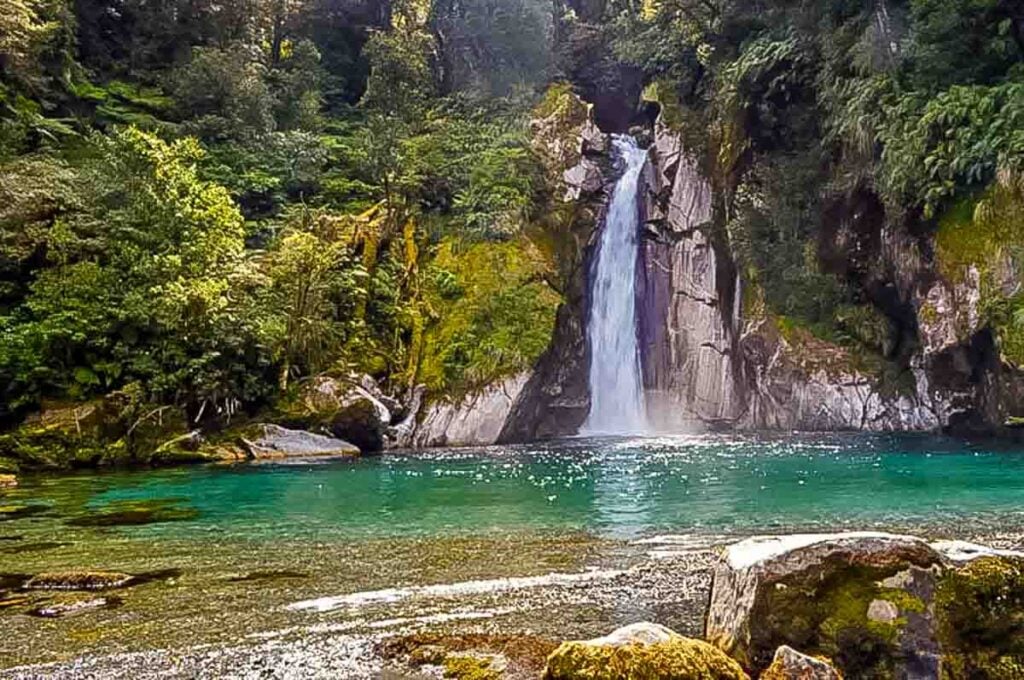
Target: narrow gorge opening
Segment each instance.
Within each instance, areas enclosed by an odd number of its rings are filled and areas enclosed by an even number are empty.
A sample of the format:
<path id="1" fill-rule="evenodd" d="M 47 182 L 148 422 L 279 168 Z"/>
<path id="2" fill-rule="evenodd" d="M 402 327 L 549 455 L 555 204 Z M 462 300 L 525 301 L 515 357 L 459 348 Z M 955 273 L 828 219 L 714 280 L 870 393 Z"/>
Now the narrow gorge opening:
<path id="1" fill-rule="evenodd" d="M 615 135 L 612 139 L 617 161 L 624 171 L 614 187 L 591 273 L 591 292 L 587 338 L 591 357 L 589 373 L 590 410 L 581 432 L 587 434 L 637 434 L 647 431 L 647 422 L 637 336 L 636 285 L 637 252 L 639 243 L 637 189 L 647 152 L 639 147 L 635 139 L 626 135 Z"/>

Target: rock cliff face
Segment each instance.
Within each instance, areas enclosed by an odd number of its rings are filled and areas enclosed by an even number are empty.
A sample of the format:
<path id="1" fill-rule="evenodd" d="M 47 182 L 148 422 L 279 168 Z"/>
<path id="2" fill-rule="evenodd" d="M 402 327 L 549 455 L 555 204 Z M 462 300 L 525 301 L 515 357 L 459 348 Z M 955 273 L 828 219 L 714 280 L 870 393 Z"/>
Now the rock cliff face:
<path id="1" fill-rule="evenodd" d="M 610 154 L 610 140 L 593 122 L 593 111 L 570 94 L 571 100 L 579 105 L 534 123 L 534 134 L 549 174 L 549 183 L 562 200 L 558 210 L 566 213 L 563 238 L 566 244 L 559 255 L 564 301 L 558 312 L 551 346 L 541 357 L 512 407 L 498 440 L 502 442 L 519 442 L 575 434 L 586 418 L 590 407 L 588 380 L 589 356 L 586 339 L 587 311 L 589 307 L 588 275 L 597 227 L 603 219 L 614 178 Z"/>
<path id="2" fill-rule="evenodd" d="M 646 237 L 641 252 L 639 324 L 648 407 L 653 427 L 670 431 L 695 427 L 768 429 L 904 431 L 950 430 L 993 431 L 1009 416 L 1021 383 L 1018 373 L 1000 363 L 990 333 L 980 326 L 978 274 L 970 271 L 955 285 L 937 274 L 927 256 L 928 242 L 882 229 L 864 230 L 851 219 L 837 217 L 835 231 L 822 257 L 824 266 L 857 267 L 847 256 L 852 240 L 866 241 L 855 250 L 866 253 L 865 286 L 875 297 L 873 301 L 900 327 L 898 376 L 882 376 L 880 370 L 859 366 L 847 350 L 808 335 L 787 339 L 770 317 L 744 306 L 743 280 L 735 270 L 728 245 L 712 226 L 712 189 L 683 149 L 677 135 L 657 124 L 640 209 L 645 221 Z M 1004 266 L 1006 286 L 1013 285 L 1012 267 Z M 837 264 L 829 263 L 829 247 Z"/>
<path id="3" fill-rule="evenodd" d="M 717 238 L 712 224 L 712 188 L 682 147 L 679 138 L 659 123 L 656 132 L 640 208 L 647 224 L 646 240 L 640 254 L 642 264 L 640 334 L 644 341 L 642 355 L 652 426 L 665 431 L 711 427 L 824 430 L 928 430 L 943 424 L 933 405 L 919 396 L 928 394 L 927 380 L 920 370 L 914 376 L 914 392 L 886 394 L 877 378 L 854 368 L 845 350 L 808 336 L 797 345 L 786 340 L 771 321 L 743 309 L 743 282 L 735 270 L 728 247 Z"/>
<path id="4" fill-rule="evenodd" d="M 713 189 L 684 148 L 679 136 L 659 121 L 655 126 L 637 200 L 644 232 L 637 260 L 638 331 L 648 415 L 654 430 L 668 432 L 735 429 L 998 432 L 1009 418 L 1024 414 L 1024 376 L 1001 361 L 994 337 L 981 316 L 983 280 L 972 266 L 953 280 L 939 273 L 932 236 L 911 234 L 885 225 L 884 210 L 872 196 L 855 194 L 832 204 L 817 253 L 823 270 L 858 281 L 874 308 L 884 315 L 894 330 L 885 362 L 866 363 L 845 348 L 804 333 L 788 333 L 756 304 L 736 266 L 727 236 L 714 224 Z M 590 409 L 586 334 L 590 258 L 614 178 L 607 137 L 597 128 L 587 107 L 569 93 L 566 106 L 535 125 L 534 135 L 564 210 L 571 212 L 562 259 L 564 305 L 559 311 L 552 344 L 518 390 L 496 385 L 493 392 L 511 395 L 504 418 L 495 404 L 484 398 L 488 423 L 502 422 L 497 442 L 517 442 L 575 434 Z M 417 445 L 441 444 L 440 425 L 447 418 L 464 419 L 468 403 L 431 413 L 428 433 L 416 438 Z M 997 285 L 1010 292 L 1020 289 L 1012 262 L 995 263 Z"/>
<path id="5" fill-rule="evenodd" d="M 694 423 L 732 421 L 743 408 L 736 389 L 734 294 L 739 287 L 727 259 L 720 258 L 711 240 L 712 199 L 711 188 L 682 149 L 681 141 L 658 125 L 639 201 L 646 236 L 639 253 L 638 310 L 641 344 L 641 358 L 651 424 L 658 429 L 673 430 L 692 427 Z"/>
<path id="6" fill-rule="evenodd" d="M 457 401 L 442 400 L 431 403 L 427 408 L 413 436 L 413 443 L 416 448 L 442 446 L 470 446 L 495 444 L 514 402 L 529 379 L 530 373 L 524 373 L 491 385 L 477 393 L 465 396 Z"/>

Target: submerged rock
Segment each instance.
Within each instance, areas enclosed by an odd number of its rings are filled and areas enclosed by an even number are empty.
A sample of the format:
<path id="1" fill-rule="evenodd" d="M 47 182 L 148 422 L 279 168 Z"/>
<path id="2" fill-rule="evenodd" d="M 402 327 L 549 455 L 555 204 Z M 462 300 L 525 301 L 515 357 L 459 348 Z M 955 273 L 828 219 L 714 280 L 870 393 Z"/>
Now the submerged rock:
<path id="1" fill-rule="evenodd" d="M 135 577 L 130 574 L 116 572 L 94 571 L 61 571 L 59 572 L 46 572 L 35 575 L 25 583 L 24 588 L 32 590 L 103 590 L 123 587 L 132 583 Z"/>
<path id="2" fill-rule="evenodd" d="M 242 443 L 252 458 L 259 459 L 313 456 L 350 456 L 359 454 L 359 449 L 346 441 L 305 431 L 288 429 L 274 424 L 263 424 L 255 427 L 251 438 L 242 438 Z"/>
<path id="3" fill-rule="evenodd" d="M 0 591 L 4 591 L 21 588 L 31 577 L 31 574 L 11 573 L 6 573 L 0 572 Z"/>
<path id="4" fill-rule="evenodd" d="M 683 637 L 660 625 L 645 622 L 634 624 L 618 629 L 607 636 L 587 641 L 564 642 L 550 655 L 544 677 L 548 680 L 617 680 L 621 678 L 632 678 L 698 680 L 747 680 L 748 676 L 736 662 L 708 643 Z"/>
<path id="5" fill-rule="evenodd" d="M 6 547 L 0 548 L 0 554 L 20 554 L 32 552 L 38 552 L 55 549 L 71 545 L 69 542 L 45 541 L 37 542 L 21 543 Z"/>
<path id="6" fill-rule="evenodd" d="M 826 660 L 809 656 L 801 653 L 788 646 L 782 646 L 776 652 L 772 663 L 766 671 L 760 675 L 759 680 L 843 680 L 842 675 Z"/>
<path id="7" fill-rule="evenodd" d="M 1024 555 L 960 542 L 929 543 L 917 537 L 871 532 L 752 538 L 728 547 L 714 571 L 710 606 L 706 620 L 705 637 L 756 674 L 775 664 L 778 647 L 788 645 L 813 655 L 831 658 L 846 677 L 978 678 L 1021 677 L 987 673 L 989 667 L 1005 671 L 1003 658 L 1024 654 Z"/>
<path id="8" fill-rule="evenodd" d="M 199 517 L 198 509 L 178 505 L 179 499 L 151 499 L 149 500 L 138 500 L 118 501 L 111 503 L 101 510 L 90 512 L 67 520 L 66 524 L 71 526 L 94 527 L 134 526 L 176 521 L 188 521 Z"/>
<path id="9" fill-rule="evenodd" d="M 4 610 L 29 604 L 31 602 L 31 598 L 27 595 L 21 594 L 5 594 L 0 596 L 0 610 Z"/>
<path id="10" fill-rule="evenodd" d="M 0 505 L 0 521 L 21 519 L 38 515 L 48 512 L 50 507 L 43 504 L 34 504 L 12 503 L 14 504 Z"/>

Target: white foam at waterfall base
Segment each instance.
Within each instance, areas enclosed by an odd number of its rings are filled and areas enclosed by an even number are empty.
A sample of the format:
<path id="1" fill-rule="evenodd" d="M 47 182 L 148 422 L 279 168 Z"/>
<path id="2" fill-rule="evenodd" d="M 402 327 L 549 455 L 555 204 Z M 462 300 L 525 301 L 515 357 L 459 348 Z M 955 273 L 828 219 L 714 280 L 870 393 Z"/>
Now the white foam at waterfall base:
<path id="1" fill-rule="evenodd" d="M 615 185 L 600 238 L 591 287 L 591 304 L 587 332 L 591 356 L 589 380 L 591 407 L 582 434 L 641 434 L 647 431 L 637 336 L 635 289 L 636 269 L 639 239 L 639 208 L 637 200 L 638 181 L 646 158 L 646 151 L 639 148 L 633 138 L 618 134 L 612 141 L 618 157 L 624 165 L 624 173 Z"/>

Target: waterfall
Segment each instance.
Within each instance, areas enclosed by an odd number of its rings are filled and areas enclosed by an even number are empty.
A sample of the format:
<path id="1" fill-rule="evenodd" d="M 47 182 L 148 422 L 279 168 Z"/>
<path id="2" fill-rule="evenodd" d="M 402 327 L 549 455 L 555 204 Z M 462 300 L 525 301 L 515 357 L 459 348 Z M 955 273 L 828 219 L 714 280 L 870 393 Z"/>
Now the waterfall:
<path id="1" fill-rule="evenodd" d="M 647 429 L 638 349 L 635 282 L 638 246 L 639 212 L 637 198 L 638 181 L 647 155 L 630 136 L 618 135 L 613 138 L 613 147 L 625 170 L 614 188 L 599 244 L 593 273 L 588 331 L 588 340 L 591 353 L 589 381 L 591 404 L 589 415 L 582 429 L 586 433 L 641 433 Z"/>

